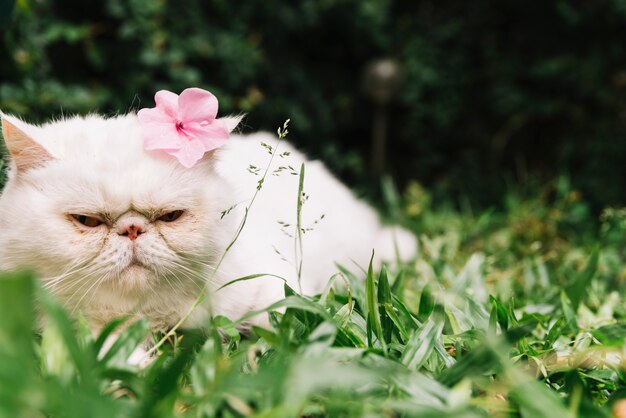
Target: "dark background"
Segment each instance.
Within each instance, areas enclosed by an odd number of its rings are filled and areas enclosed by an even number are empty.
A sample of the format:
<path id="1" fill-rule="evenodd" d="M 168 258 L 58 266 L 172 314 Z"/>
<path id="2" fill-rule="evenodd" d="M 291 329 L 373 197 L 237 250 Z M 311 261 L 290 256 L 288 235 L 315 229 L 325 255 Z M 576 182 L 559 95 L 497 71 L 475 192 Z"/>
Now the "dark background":
<path id="1" fill-rule="evenodd" d="M 288 117 L 292 120 L 289 139 L 315 157 L 323 158 L 340 177 L 359 190 L 376 196 L 380 177 L 372 173 L 370 158 L 372 123 L 376 107 L 364 92 L 363 70 L 370 61 L 385 56 L 399 61 L 405 77 L 396 99 L 388 106 L 389 120 L 386 168 L 401 189 L 415 179 L 432 191 L 436 200 L 467 198 L 475 207 L 499 206 L 507 189 L 545 183 L 564 174 L 594 208 L 626 204 L 626 3 L 622 0 L 571 1 L 447 0 L 361 0 L 219 1 L 113 0 L 98 2 L 79 0 L 28 0 L 18 2 L 11 14 L 12 1 L 0 0 L 0 109 L 36 122 L 62 114 L 97 112 L 111 114 L 153 105 L 153 93 L 161 88 L 178 92 L 191 85 L 209 89 L 220 98 L 220 114 L 247 112 L 245 132 L 266 129 L 274 131 Z"/>

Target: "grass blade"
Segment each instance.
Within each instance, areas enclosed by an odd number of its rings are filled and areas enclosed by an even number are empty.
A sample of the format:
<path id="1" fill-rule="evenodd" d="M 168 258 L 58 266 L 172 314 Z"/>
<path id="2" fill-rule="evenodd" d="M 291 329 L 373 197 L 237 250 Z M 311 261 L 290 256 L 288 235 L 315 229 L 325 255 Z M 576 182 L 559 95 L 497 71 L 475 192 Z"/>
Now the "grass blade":
<path id="1" fill-rule="evenodd" d="M 577 309 L 580 303 L 585 297 L 586 290 L 591 282 L 597 271 L 600 251 L 598 246 L 596 246 L 593 251 L 585 268 L 575 279 L 573 283 L 567 288 L 567 294 L 571 302 L 572 307 L 574 311 Z"/>
<path id="2" fill-rule="evenodd" d="M 415 332 L 411 335 L 402 354 L 401 362 L 411 369 L 418 369 L 423 365 L 435 348 L 436 341 L 441 337 L 444 324 L 444 315 L 442 307 L 438 306 L 423 325 Z"/>
<path id="3" fill-rule="evenodd" d="M 366 301 L 368 314 L 367 318 L 368 330 L 368 340 L 370 347 L 374 347 L 372 342 L 371 333 L 374 334 L 386 352 L 386 346 L 382 331 L 382 327 L 379 313 L 379 309 L 377 297 L 377 287 L 374 278 L 372 265 L 373 261 L 374 253 L 373 251 L 369 264 L 366 281 Z"/>

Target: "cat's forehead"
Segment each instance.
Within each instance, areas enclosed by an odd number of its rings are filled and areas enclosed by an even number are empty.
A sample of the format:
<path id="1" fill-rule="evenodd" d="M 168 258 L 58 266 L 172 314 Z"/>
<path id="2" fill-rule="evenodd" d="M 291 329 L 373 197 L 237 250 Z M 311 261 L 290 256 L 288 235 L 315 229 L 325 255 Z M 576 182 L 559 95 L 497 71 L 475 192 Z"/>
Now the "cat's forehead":
<path id="1" fill-rule="evenodd" d="M 67 196 L 68 200 L 76 202 L 76 196 L 86 207 L 114 212 L 123 211 L 130 207 L 145 209 L 183 205 L 190 205 L 199 198 L 198 191 L 202 186 L 202 170 L 195 168 L 187 169 L 178 164 L 176 160 L 161 152 L 147 151 L 143 148 L 143 140 L 139 124 L 134 114 L 105 120 L 98 117 L 77 118 L 48 124 L 41 127 L 37 140 L 57 159 L 50 167 L 50 173 L 61 194 Z"/>
<path id="2" fill-rule="evenodd" d="M 42 144 L 52 155 L 60 159 L 85 158 L 92 160 L 98 160 L 114 154 L 118 151 L 123 151 L 125 155 L 137 157 L 143 154 L 143 142 L 139 123 L 135 114 L 130 114 L 111 118 L 106 118 L 94 115 L 83 117 L 76 117 L 50 122 L 40 127 L 34 132 L 35 140 Z"/>

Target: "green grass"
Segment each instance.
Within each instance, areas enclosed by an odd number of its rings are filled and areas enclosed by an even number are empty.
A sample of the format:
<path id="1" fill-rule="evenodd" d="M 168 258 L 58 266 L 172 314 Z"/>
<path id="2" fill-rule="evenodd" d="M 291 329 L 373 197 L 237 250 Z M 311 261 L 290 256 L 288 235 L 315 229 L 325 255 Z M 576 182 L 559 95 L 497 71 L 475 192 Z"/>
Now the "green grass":
<path id="1" fill-rule="evenodd" d="M 626 304 L 621 290 L 626 276 L 626 211 L 608 208 L 598 220 L 591 216 L 582 198 L 562 180 L 540 193 L 523 199 L 511 194 L 503 210 L 475 213 L 431 206 L 429 194 L 417 185 L 411 186 L 392 212 L 407 219 L 420 238 L 419 257 L 401 271 L 362 271 L 342 265 L 342 275 L 335 276 L 321 295 L 306 297 L 285 286 L 285 299 L 268 308 L 272 329 L 253 328 L 241 336 L 230 319 L 217 316 L 202 333 L 178 332 L 160 347 L 158 358 L 144 370 L 127 364 L 126 359 L 149 332 L 146 320 L 125 325 L 120 338 L 105 354 L 98 356 L 106 337 L 124 322 L 114 322 L 98 336 L 92 336 L 84 320 L 70 321 L 66 313 L 36 285 L 36 278 L 25 272 L 0 278 L 0 417 L 373 417 L 611 417 L 614 403 L 626 395 L 623 354 L 626 334 Z M 37 332 L 35 306 L 39 306 L 47 318 L 42 332 Z"/>

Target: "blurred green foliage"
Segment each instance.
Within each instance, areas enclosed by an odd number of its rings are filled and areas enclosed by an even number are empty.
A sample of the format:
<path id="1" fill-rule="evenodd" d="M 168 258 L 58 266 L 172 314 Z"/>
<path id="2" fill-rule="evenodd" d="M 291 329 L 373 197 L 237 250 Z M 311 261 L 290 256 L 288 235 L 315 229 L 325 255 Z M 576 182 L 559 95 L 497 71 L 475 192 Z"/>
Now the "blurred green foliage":
<path id="1" fill-rule="evenodd" d="M 623 0 L 588 1 L 574 0 L 515 2 L 482 0 L 473 2 L 376 0 L 211 1 L 119 0 L 88 2 L 77 0 L 20 0 L 16 6 L 11 27 L 3 32 L 0 48 L 0 109 L 38 121 L 65 113 L 101 112 L 110 114 L 151 105 L 154 92 L 162 88 L 179 91 L 189 86 L 207 87 L 220 98 L 222 113 L 247 112 L 246 130 L 272 129 L 291 117 L 293 142 L 325 161 L 349 183 L 365 185 L 370 178 L 367 162 L 374 106 L 364 95 L 360 76 L 368 61 L 385 55 L 397 59 L 404 68 L 405 80 L 401 93 L 390 109 L 388 166 L 401 185 L 414 178 L 435 191 L 435 197 L 468 194 L 476 204 L 502 203 L 503 191 L 511 181 L 524 182 L 535 176 L 545 180 L 565 172 L 597 209 L 609 204 L 625 203 L 626 171 L 622 162 L 626 157 L 626 8 Z"/>
<path id="2" fill-rule="evenodd" d="M 66 312 L 26 273 L 0 274 L 0 417 L 255 417 L 259 418 L 410 417 L 528 417 L 617 417 L 626 399 L 625 349 L 626 345 L 626 295 L 618 290 L 626 283 L 626 213 L 623 208 L 604 211 L 600 236 L 587 235 L 588 208 L 562 179 L 540 196 L 522 201 L 510 194 L 508 210 L 475 213 L 431 208 L 429 193 L 414 183 L 398 216 L 408 216 L 419 231 L 418 257 L 400 273 L 384 270 L 352 273 L 342 266 L 343 277 L 335 276 L 319 296 L 306 297 L 285 286 L 285 298 L 268 308 L 270 327 L 251 326 L 243 336 L 235 329 L 245 318 L 212 317 L 203 333 L 179 332 L 158 350 L 158 356 L 143 369 L 126 361 L 149 333 L 146 319 L 124 326 L 122 320 L 114 321 L 94 336 L 83 317 L 71 322 Z M 40 329 L 36 328 L 35 306 L 47 316 Z M 104 344 L 112 332 L 120 335 L 115 344 Z"/>

